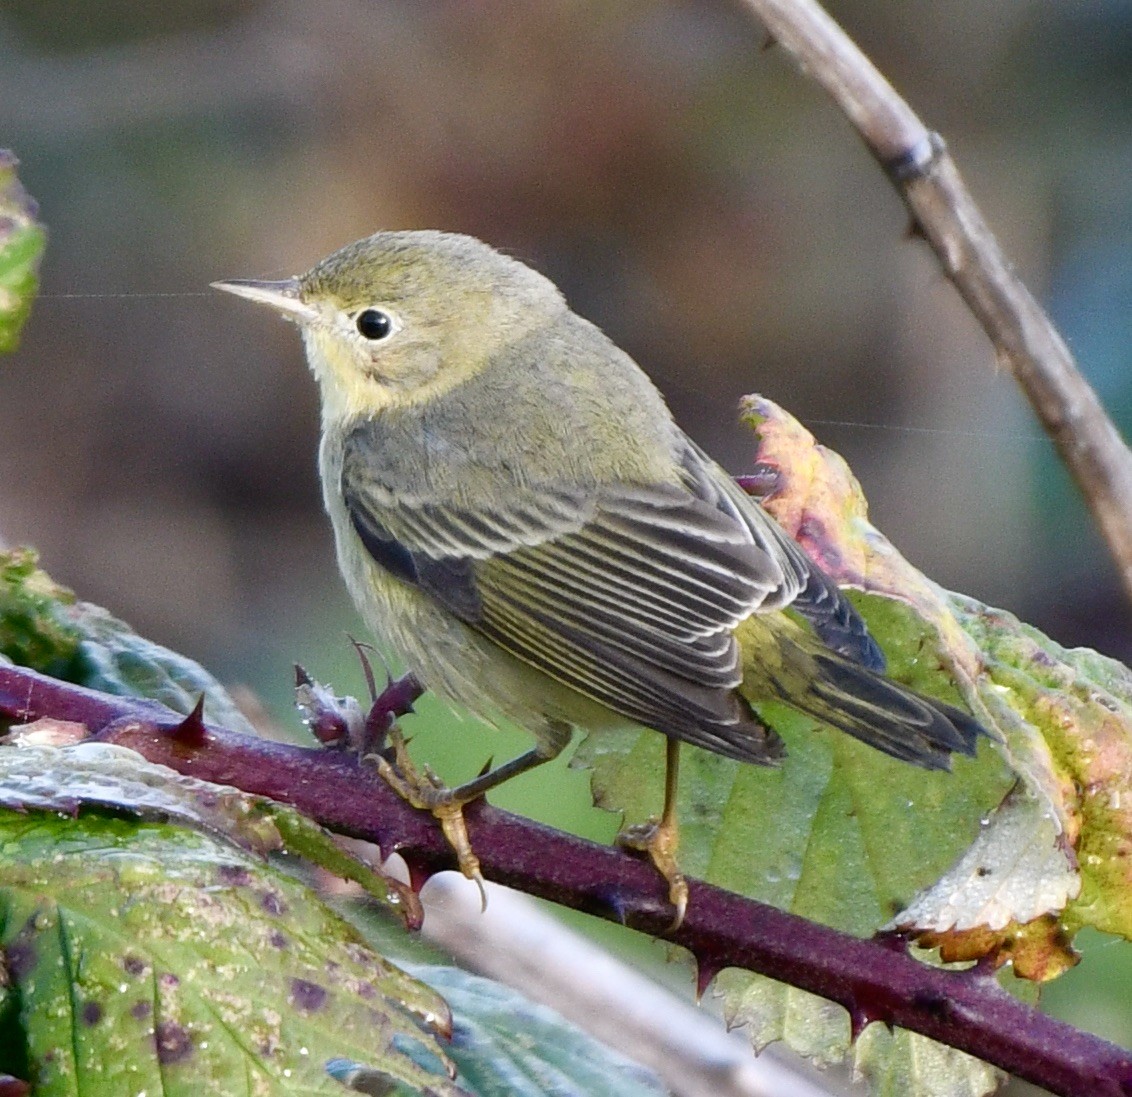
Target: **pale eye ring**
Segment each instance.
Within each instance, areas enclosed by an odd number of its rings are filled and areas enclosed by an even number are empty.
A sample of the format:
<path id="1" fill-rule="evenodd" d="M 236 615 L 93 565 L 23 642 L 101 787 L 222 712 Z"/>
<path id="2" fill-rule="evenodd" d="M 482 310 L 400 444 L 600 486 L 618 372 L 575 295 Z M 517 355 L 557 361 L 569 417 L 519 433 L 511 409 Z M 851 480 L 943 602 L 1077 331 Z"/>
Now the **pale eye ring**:
<path id="1" fill-rule="evenodd" d="M 379 341 L 389 337 L 396 329 L 396 325 L 392 317 L 387 313 L 375 308 L 366 308 L 355 317 L 355 324 L 358 331 L 365 339 L 372 341 Z"/>

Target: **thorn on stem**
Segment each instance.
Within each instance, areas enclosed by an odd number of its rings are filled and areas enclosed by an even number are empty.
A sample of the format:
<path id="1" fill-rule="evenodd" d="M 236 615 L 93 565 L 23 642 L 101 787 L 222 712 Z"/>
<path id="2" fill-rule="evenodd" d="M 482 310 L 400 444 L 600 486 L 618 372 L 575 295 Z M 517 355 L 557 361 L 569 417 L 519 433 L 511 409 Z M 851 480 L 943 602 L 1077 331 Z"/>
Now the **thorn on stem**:
<path id="1" fill-rule="evenodd" d="M 855 1043 L 869 1024 L 878 1019 L 870 1015 L 868 1011 L 854 1003 L 846 1007 L 849 1015 L 851 1038 L 851 1042 Z"/>
<path id="2" fill-rule="evenodd" d="M 1007 957 L 1003 952 L 997 949 L 993 950 L 978 958 L 973 967 L 969 969 L 971 977 L 987 979 L 997 984 L 996 974 L 1006 961 Z"/>
<path id="3" fill-rule="evenodd" d="M 419 895 L 421 889 L 435 873 L 434 869 L 428 867 L 420 860 L 402 855 L 410 879 L 408 885 L 412 892 Z"/>
<path id="4" fill-rule="evenodd" d="M 694 952 L 693 957 L 696 967 L 695 990 L 695 1001 L 699 1004 L 711 983 L 725 965 L 721 963 L 718 957 L 706 952 L 702 954 Z"/>
<path id="5" fill-rule="evenodd" d="M 195 748 L 203 747 L 207 740 L 207 734 L 203 718 L 204 695 L 202 694 L 191 712 L 179 723 L 169 729 L 167 733 L 168 737 L 184 747 Z"/>
<path id="6" fill-rule="evenodd" d="M 906 953 L 909 939 L 907 934 L 899 930 L 889 929 L 882 929 L 873 934 L 873 940 L 891 951 L 899 953 Z"/>

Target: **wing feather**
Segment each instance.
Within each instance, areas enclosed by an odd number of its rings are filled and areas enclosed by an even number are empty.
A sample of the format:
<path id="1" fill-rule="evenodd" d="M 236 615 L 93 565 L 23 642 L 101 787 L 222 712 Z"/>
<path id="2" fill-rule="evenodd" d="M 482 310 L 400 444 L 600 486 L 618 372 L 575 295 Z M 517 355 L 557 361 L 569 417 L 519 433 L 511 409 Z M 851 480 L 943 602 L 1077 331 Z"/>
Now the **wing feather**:
<path id="1" fill-rule="evenodd" d="M 610 604 L 592 597 L 578 598 L 576 591 L 567 592 L 530 578 L 522 564 L 514 560 L 500 560 L 489 571 L 480 573 L 480 586 L 488 617 L 496 604 L 487 600 L 486 593 L 517 610 L 531 609 L 548 625 L 560 624 L 630 654 L 638 655 L 666 670 L 687 676 L 694 672 L 695 679 L 724 690 L 739 685 L 735 644 L 729 631 L 719 629 L 699 637 L 680 637 L 645 624 L 627 629 L 626 617 Z"/>
<path id="2" fill-rule="evenodd" d="M 633 573 L 613 566 L 588 552 L 580 543 L 565 546 L 548 542 L 539 550 L 540 567 L 531 571 L 539 580 L 583 597 L 588 596 L 632 617 L 646 627 L 664 628 L 688 640 L 718 627 L 709 605 L 690 598 L 678 601 L 661 589 L 648 590 L 634 580 Z"/>
<path id="3" fill-rule="evenodd" d="M 369 457 L 364 429 L 346 440 L 340 487 L 355 530 L 375 560 L 398 577 L 430 594 L 469 625 L 522 660 L 633 720 L 732 757 L 767 763 L 781 753 L 777 739 L 759 723 L 735 691 L 741 677 L 734 625 L 759 609 L 788 602 L 805 583 L 778 544 L 773 523 L 751 500 L 737 500 L 721 482 L 726 476 L 688 451 L 684 483 L 603 485 L 588 490 L 513 482 L 487 507 L 471 508 L 454 499 L 430 497 L 419 490 L 398 492 L 382 482 Z"/>

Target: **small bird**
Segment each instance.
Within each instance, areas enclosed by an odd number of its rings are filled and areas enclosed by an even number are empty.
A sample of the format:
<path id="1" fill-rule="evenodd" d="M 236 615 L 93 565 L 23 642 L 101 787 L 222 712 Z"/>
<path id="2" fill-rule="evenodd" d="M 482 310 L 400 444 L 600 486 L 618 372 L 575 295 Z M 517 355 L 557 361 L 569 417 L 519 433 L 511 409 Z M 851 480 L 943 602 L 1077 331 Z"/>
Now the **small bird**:
<path id="1" fill-rule="evenodd" d="M 324 502 L 335 532 L 339 568 L 368 627 L 435 693 L 487 720 L 507 716 L 534 735 L 534 749 L 451 790 L 416 772 L 402 748 L 381 770 L 406 799 L 437 814 L 466 874 L 479 880 L 479 867 L 463 829 L 462 807 L 503 781 L 558 756 L 577 727 L 593 732 L 630 723 L 657 730 L 668 740 L 665 800 L 660 820 L 626 833 L 625 843 L 647 852 L 668 881 L 678 927 L 687 904 L 687 885 L 678 868 L 675 802 L 680 742 L 750 764 L 777 765 L 784 744 L 752 706 L 777 699 L 906 763 L 947 770 L 952 752 L 974 755 L 982 727 L 958 708 L 913 692 L 883 676 L 884 656 L 846 597 L 756 501 L 679 428 L 647 374 L 595 326 L 571 311 L 556 285 L 529 267 L 469 236 L 430 231 L 378 232 L 334 253 L 301 276 L 281 281 L 223 280 L 212 285 L 273 308 L 298 324 L 321 395 L 320 470 Z"/>

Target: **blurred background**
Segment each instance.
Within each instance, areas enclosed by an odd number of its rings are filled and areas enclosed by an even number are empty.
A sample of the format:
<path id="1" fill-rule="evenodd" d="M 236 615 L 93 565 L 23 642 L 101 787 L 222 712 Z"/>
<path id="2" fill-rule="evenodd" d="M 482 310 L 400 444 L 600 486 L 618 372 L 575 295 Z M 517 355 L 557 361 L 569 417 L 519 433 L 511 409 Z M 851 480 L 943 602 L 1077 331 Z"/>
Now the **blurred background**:
<path id="1" fill-rule="evenodd" d="M 1018 392 L 923 245 L 908 238 L 904 209 L 839 112 L 795 71 L 736 0 L 580 0 L 551 4 L 457 0 L 181 0 L 1 0 L 0 5 L 0 144 L 14 149 L 50 232 L 42 289 L 18 355 L 0 362 L 0 540 L 38 545 L 50 573 L 151 636 L 258 692 L 284 722 L 291 661 L 356 687 L 345 631 L 361 631 L 338 581 L 316 479 L 317 400 L 293 327 L 206 288 L 212 278 L 296 274 L 338 246 L 380 228 L 434 227 L 473 233 L 538 267 L 653 375 L 687 430 L 736 473 L 751 468 L 752 439 L 736 425 L 737 397 L 757 390 L 784 405 L 851 463 L 871 502 L 873 520 L 914 563 L 943 584 L 1016 612 L 1061 641 L 1132 659 L 1129 606 L 1085 510 Z M 1118 422 L 1132 421 L 1132 11 L 1122 0 L 1082 4 L 1044 0 L 841 0 L 828 6 L 931 126 L 941 131 L 1020 275 L 1047 305 Z M 1060 1006 L 1060 988 L 1049 999 L 1079 1022 L 1132 1042 L 1132 1021 L 1100 993 Z"/>

